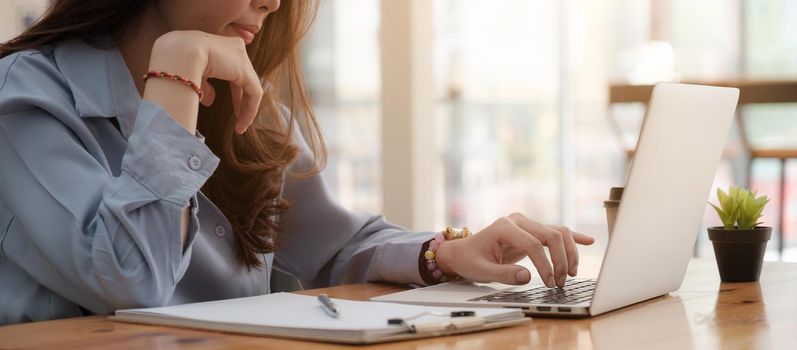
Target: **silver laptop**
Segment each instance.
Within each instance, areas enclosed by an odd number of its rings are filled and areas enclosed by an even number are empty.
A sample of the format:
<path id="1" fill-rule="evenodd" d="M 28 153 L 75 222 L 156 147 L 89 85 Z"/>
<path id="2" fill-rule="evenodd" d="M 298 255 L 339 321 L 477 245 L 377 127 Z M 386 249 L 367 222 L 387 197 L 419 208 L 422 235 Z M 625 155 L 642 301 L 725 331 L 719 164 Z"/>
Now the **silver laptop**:
<path id="1" fill-rule="evenodd" d="M 613 230 L 597 280 L 576 278 L 567 281 L 565 288 L 547 288 L 534 277 L 531 284 L 520 286 L 461 282 L 447 283 L 375 297 L 371 300 L 413 304 L 476 307 L 522 307 L 525 313 L 537 316 L 593 316 L 675 291 L 680 287 L 699 231 L 705 206 L 724 147 L 738 99 L 738 89 L 683 84 L 661 83 L 655 87 L 644 122 Z"/>

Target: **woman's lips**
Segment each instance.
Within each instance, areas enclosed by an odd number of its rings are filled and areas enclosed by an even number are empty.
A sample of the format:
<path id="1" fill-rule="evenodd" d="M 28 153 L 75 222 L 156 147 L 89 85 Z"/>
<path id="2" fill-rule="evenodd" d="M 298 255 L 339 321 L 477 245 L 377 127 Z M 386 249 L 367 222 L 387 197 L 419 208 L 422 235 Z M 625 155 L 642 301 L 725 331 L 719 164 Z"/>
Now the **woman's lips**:
<path id="1" fill-rule="evenodd" d="M 232 26 L 243 40 L 244 40 L 246 44 L 250 44 L 254 39 L 256 33 L 252 31 L 244 28 L 240 26 L 233 24 Z"/>

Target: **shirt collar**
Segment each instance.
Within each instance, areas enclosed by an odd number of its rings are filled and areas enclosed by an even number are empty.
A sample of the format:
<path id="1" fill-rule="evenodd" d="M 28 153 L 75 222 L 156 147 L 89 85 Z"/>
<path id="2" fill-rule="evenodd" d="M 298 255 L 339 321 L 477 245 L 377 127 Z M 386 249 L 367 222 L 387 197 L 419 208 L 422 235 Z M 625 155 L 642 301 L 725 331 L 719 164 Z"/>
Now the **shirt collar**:
<path id="1" fill-rule="evenodd" d="M 141 99 L 125 62 L 112 38 L 108 35 L 104 35 L 88 42 L 78 38 L 68 39 L 54 46 L 54 57 L 59 68 L 71 90 L 78 115 L 82 118 L 101 117 L 106 118 L 117 117 L 121 130 L 126 138 L 130 135 Z"/>

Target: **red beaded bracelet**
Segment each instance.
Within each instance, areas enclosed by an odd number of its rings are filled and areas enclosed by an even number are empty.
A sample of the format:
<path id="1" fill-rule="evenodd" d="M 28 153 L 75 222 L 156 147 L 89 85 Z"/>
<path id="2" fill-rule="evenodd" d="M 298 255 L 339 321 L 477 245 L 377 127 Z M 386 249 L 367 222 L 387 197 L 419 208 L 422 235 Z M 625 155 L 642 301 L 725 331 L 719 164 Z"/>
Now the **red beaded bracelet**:
<path id="1" fill-rule="evenodd" d="M 160 71 L 153 70 L 143 75 L 142 78 L 145 84 L 147 80 L 152 77 L 173 79 L 185 85 L 190 87 L 198 94 L 200 101 L 202 100 L 204 95 L 200 87 L 190 80 L 178 75 Z"/>

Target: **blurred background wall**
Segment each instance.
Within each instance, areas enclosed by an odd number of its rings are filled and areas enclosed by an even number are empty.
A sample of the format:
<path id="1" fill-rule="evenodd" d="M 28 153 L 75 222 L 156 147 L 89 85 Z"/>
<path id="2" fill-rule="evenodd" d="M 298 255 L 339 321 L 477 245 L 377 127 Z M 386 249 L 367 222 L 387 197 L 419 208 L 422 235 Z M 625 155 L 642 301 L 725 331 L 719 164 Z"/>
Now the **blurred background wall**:
<path id="1" fill-rule="evenodd" d="M 437 230 L 449 224 L 479 229 L 511 211 L 520 211 L 538 221 L 564 224 L 599 238 L 595 250 L 604 249 L 607 235 L 602 203 L 612 186 L 623 186 L 627 173 L 629 149 L 633 149 L 644 112 L 644 103 L 609 104 L 610 86 L 620 84 L 650 84 L 662 81 L 727 82 L 746 81 L 797 81 L 797 1 L 781 0 L 508 0 L 490 2 L 469 0 L 322 0 L 316 23 L 303 47 L 303 58 L 311 94 L 330 149 L 330 162 L 324 174 L 340 201 L 354 211 L 385 212 L 388 218 L 417 230 Z M 762 220 L 786 235 L 782 254 L 772 238 L 767 259 L 797 260 L 797 160 L 787 162 L 785 196 L 780 192 L 781 162 L 776 159 L 755 159 L 750 176 L 743 170 L 750 161 L 750 147 L 797 150 L 797 107 L 791 102 L 740 107 L 744 127 L 737 125 L 730 138 L 726 156 L 716 176 L 715 186 L 743 185 L 749 176 L 751 187 L 773 198 Z M 0 0 L 0 40 L 8 39 L 34 21 L 47 4 L 46 0 Z M 702 230 L 696 250 L 697 255 L 713 254 Z M 423 90 L 421 96 L 402 96 L 394 86 Z M 715 213 L 705 210 L 705 225 L 718 224 Z M 394 110 L 405 103 L 413 106 L 404 118 Z M 405 69 L 422 74 L 395 75 L 395 69 Z M 404 196 L 414 200 L 398 206 Z M 397 160 L 404 153 L 409 161 Z"/>
<path id="2" fill-rule="evenodd" d="M 551 1 L 508 0 L 493 2 L 462 0 L 434 0 L 430 6 L 432 29 L 427 38 L 432 44 L 435 105 L 426 118 L 435 135 L 425 143 L 436 159 L 432 175 L 434 210 L 429 214 L 435 228 L 448 224 L 479 228 L 512 211 L 520 211 L 539 221 L 564 224 L 606 240 L 605 218 L 601 205 L 609 187 L 623 185 L 626 175 L 626 149 L 633 149 L 644 112 L 643 104 L 609 105 L 608 91 L 611 84 L 647 84 L 663 81 L 692 81 L 705 82 L 797 80 L 797 3 L 784 0 L 579 0 Z M 386 43 L 380 41 L 381 24 L 380 2 L 372 0 L 339 0 L 323 2 L 315 30 L 305 46 L 306 67 L 320 117 L 329 137 L 332 158 L 326 174 L 342 201 L 352 209 L 379 212 L 390 199 L 382 196 L 389 184 L 380 183 L 383 164 L 380 137 L 381 71 L 392 68 L 379 66 Z M 793 103 L 744 106 L 745 132 L 755 147 L 797 148 L 797 109 Z M 780 163 L 776 160 L 754 160 L 750 186 L 773 198 L 763 220 L 780 231 Z M 785 248 L 781 258 L 773 238 L 768 259 L 797 260 L 797 194 L 793 188 L 797 180 L 797 161 L 787 162 Z M 715 186 L 744 185 L 744 170 L 735 163 L 750 161 L 738 125 L 730 137 L 727 155 L 717 174 Z M 702 233 L 695 253 L 710 256 L 711 248 Z M 718 224 L 714 213 L 706 210 L 705 225 Z"/>

